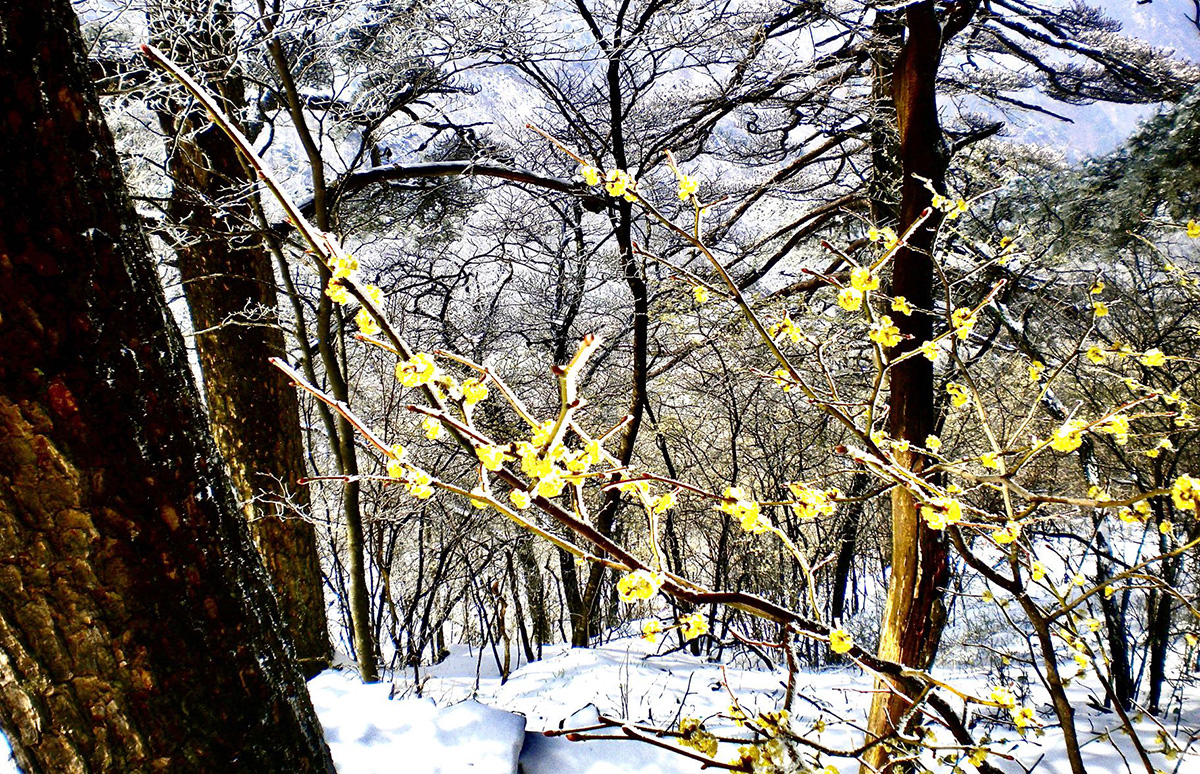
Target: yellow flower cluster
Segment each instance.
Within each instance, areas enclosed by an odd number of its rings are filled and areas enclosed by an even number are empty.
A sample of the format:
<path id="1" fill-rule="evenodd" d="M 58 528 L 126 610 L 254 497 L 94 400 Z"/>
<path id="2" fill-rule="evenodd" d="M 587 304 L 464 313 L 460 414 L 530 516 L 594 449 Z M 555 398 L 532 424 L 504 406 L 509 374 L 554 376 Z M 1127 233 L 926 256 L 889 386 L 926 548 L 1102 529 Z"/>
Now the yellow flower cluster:
<path id="1" fill-rule="evenodd" d="M 962 407 L 968 404 L 970 400 L 970 396 L 965 387 L 959 383 L 951 381 L 947 383 L 946 389 L 951 398 L 952 405 L 957 408 Z"/>
<path id="2" fill-rule="evenodd" d="M 524 490 L 516 489 L 512 489 L 509 495 L 510 502 L 519 510 L 525 510 L 530 506 L 532 499 L 530 494 Z"/>
<path id="3" fill-rule="evenodd" d="M 834 653 L 841 654 L 847 653 L 853 646 L 852 637 L 845 629 L 837 628 L 830 631 L 829 636 L 829 644 L 830 648 Z"/>
<path id="4" fill-rule="evenodd" d="M 637 200 L 636 188 L 637 182 L 633 177 L 623 170 L 615 169 L 609 171 L 605 176 L 605 190 L 610 196 L 621 197 L 630 202 Z"/>
<path id="5" fill-rule="evenodd" d="M 1140 355 L 1138 359 L 1141 364 L 1148 367 L 1156 367 L 1164 365 L 1167 360 L 1165 355 L 1159 348 L 1153 348 Z"/>
<path id="6" fill-rule="evenodd" d="M 1181 510 L 1197 510 L 1197 504 L 1200 499 L 1200 479 L 1185 474 L 1179 476 L 1172 485 L 1171 493 L 1174 506 Z"/>
<path id="7" fill-rule="evenodd" d="M 958 198 L 953 200 L 938 194 L 934 194 L 931 201 L 931 205 L 942 212 L 947 220 L 953 220 L 969 211 L 969 205 L 964 199 Z"/>
<path id="8" fill-rule="evenodd" d="M 977 313 L 968 308 L 960 307 L 952 311 L 951 318 L 951 324 L 956 334 L 960 340 L 966 340 L 969 336 L 977 322 Z"/>
<path id="9" fill-rule="evenodd" d="M 892 299 L 891 310 L 906 316 L 910 316 L 913 312 L 913 308 L 904 296 L 898 296 Z"/>
<path id="10" fill-rule="evenodd" d="M 868 336 L 871 340 L 879 344 L 883 347 L 887 348 L 896 346 L 901 341 L 901 336 L 899 328 L 893 324 L 892 318 L 887 315 L 882 315 L 875 324 L 871 326 Z"/>
<path id="11" fill-rule="evenodd" d="M 618 582 L 617 587 L 620 600 L 629 603 L 639 600 L 647 600 L 656 595 L 663 584 L 665 579 L 662 574 L 640 569 L 623 576 Z"/>
<path id="12" fill-rule="evenodd" d="M 693 299 L 697 305 L 701 305 L 707 302 L 710 296 L 709 291 L 704 287 L 700 285 L 694 285 L 692 288 Z"/>
<path id="13" fill-rule="evenodd" d="M 489 393 L 488 388 L 484 382 L 484 378 L 477 377 L 466 380 L 461 386 L 463 401 L 466 406 L 472 406 L 487 398 Z"/>
<path id="14" fill-rule="evenodd" d="M 1030 381 L 1036 383 L 1041 380 L 1046 367 L 1041 361 L 1035 360 L 1029 365 L 1028 373 Z"/>
<path id="15" fill-rule="evenodd" d="M 703 635 L 709 631 L 708 623 L 702 614 L 698 613 L 692 613 L 682 617 L 680 620 L 683 635 L 685 640 L 689 641 Z"/>
<path id="16" fill-rule="evenodd" d="M 1079 420 L 1070 420 L 1055 430 L 1050 440 L 1051 449 L 1063 453 L 1074 452 L 1082 444 L 1083 422 Z"/>
<path id="17" fill-rule="evenodd" d="M 791 339 L 793 343 L 797 343 L 801 341 L 804 335 L 800 329 L 790 317 L 789 313 L 785 311 L 784 316 L 781 321 L 770 326 L 769 333 L 773 338 L 782 335 L 786 335 Z"/>
<path id="18" fill-rule="evenodd" d="M 686 201 L 698 192 L 699 184 L 695 178 L 685 175 L 680 174 L 678 177 L 678 198 L 682 201 Z"/>
<path id="19" fill-rule="evenodd" d="M 738 519 L 743 530 L 752 533 L 760 533 L 766 531 L 768 526 L 761 516 L 759 502 L 749 499 L 745 490 L 739 487 L 730 487 L 725 489 L 723 499 L 718 507 L 722 511 Z"/>
<path id="20" fill-rule="evenodd" d="M 999 544 L 1010 544 L 1019 539 L 1021 532 L 1021 526 L 1017 521 L 1008 520 L 1003 528 L 995 530 L 992 534 L 993 540 Z"/>
<path id="21" fill-rule="evenodd" d="M 585 182 L 588 186 L 594 186 L 599 185 L 601 178 L 600 172 L 595 166 L 584 164 L 579 167 L 579 173 L 583 178 Z"/>
<path id="22" fill-rule="evenodd" d="M 649 620 L 644 623 L 642 629 L 642 637 L 652 643 L 657 642 L 657 638 L 661 635 L 663 631 L 662 624 L 657 620 Z"/>
<path id="23" fill-rule="evenodd" d="M 1097 429 L 1107 434 L 1113 435 L 1115 442 L 1119 445 L 1125 445 L 1128 441 L 1130 429 L 1129 420 L 1127 416 L 1120 414 L 1116 414 L 1106 419 L 1097 425 Z"/>
<path id="24" fill-rule="evenodd" d="M 1189 238 L 1196 239 L 1200 239 L 1200 223 L 1194 220 L 1189 220 L 1186 225 L 1186 234 Z"/>
<path id="25" fill-rule="evenodd" d="M 694 749 L 710 758 L 715 758 L 718 751 L 718 739 L 705 729 L 700 719 L 684 717 L 680 720 L 678 728 L 680 745 Z"/>
<path id="26" fill-rule="evenodd" d="M 895 231 L 889 227 L 885 227 L 881 230 L 873 227 L 868 230 L 868 239 L 872 242 L 882 242 L 885 250 L 890 250 L 900 243 Z"/>
<path id="27" fill-rule="evenodd" d="M 880 284 L 879 277 L 868 268 L 864 267 L 857 267 L 852 270 L 851 275 L 851 287 L 862 292 L 874 291 L 878 289 Z"/>
<path id="28" fill-rule="evenodd" d="M 477 457 L 484 468 L 490 471 L 497 471 L 502 467 L 504 463 L 515 459 L 512 455 L 508 453 L 507 448 L 501 446 L 489 444 L 476 446 L 475 450 Z"/>
<path id="29" fill-rule="evenodd" d="M 939 355 L 939 351 L 936 343 L 932 340 L 928 340 L 923 342 L 919 349 L 922 355 L 927 358 L 930 362 L 936 362 Z"/>
<path id="30" fill-rule="evenodd" d="M 920 514 L 930 528 L 934 530 L 944 530 L 947 526 L 959 523 L 962 517 L 962 506 L 956 499 L 945 497 L 938 497 L 920 505 Z"/>
<path id="31" fill-rule="evenodd" d="M 831 498 L 836 495 L 832 492 L 811 487 L 801 482 L 790 482 L 787 486 L 795 501 L 792 505 L 793 511 L 800 520 L 832 515 L 835 509 L 835 504 Z"/>
<path id="32" fill-rule="evenodd" d="M 396 368 L 396 374 L 397 378 L 403 386 L 412 388 L 424 386 L 433 380 L 437 372 L 437 368 L 431 355 L 424 353 L 415 353 L 411 358 L 398 364 Z"/>
<path id="33" fill-rule="evenodd" d="M 851 312 L 859 310 L 861 307 L 864 295 L 862 291 L 856 288 L 848 287 L 842 289 L 839 293 L 837 299 L 838 305 L 845 310 Z"/>

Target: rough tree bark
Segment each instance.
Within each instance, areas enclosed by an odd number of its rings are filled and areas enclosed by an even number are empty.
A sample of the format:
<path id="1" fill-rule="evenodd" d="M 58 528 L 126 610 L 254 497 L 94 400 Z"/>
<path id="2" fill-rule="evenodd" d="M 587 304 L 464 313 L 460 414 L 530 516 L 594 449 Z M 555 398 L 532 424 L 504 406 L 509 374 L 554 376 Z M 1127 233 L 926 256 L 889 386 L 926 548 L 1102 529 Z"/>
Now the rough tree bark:
<path id="1" fill-rule="evenodd" d="M 936 78 L 944 43 L 944 32 L 935 2 L 924 0 L 905 9 L 906 37 L 892 72 L 892 91 L 899 137 L 899 159 L 902 172 L 899 233 L 907 231 L 930 205 L 931 194 L 924 179 L 941 192 L 950 156 L 942 135 L 936 101 Z M 941 599 L 949 574 L 947 546 L 943 532 L 931 530 L 919 516 L 919 505 L 908 488 L 895 487 L 892 497 L 892 552 L 891 571 L 878 652 L 880 657 L 918 668 L 928 667 L 936 652 L 944 618 Z M 889 401 L 890 436 L 920 446 L 934 427 L 933 363 L 923 357 L 911 357 L 892 368 Z M 931 254 L 938 222 L 936 211 L 913 233 L 893 258 L 892 295 L 906 297 L 918 310 L 933 308 L 934 273 Z M 873 699 L 868 722 L 869 737 L 888 736 L 912 703 L 905 695 L 881 690 Z M 910 316 L 900 316 L 897 324 L 905 339 L 893 352 L 893 358 L 932 338 L 933 317 L 916 311 Z M 865 757 L 863 771 L 885 770 L 891 758 L 885 745 L 876 745 Z M 924 468 L 925 460 L 919 453 L 896 453 L 897 461 L 917 473 Z M 967 3 L 953 13 L 971 16 L 977 3 Z"/>
<path id="2" fill-rule="evenodd" d="M 67 0 L 2 1 L 0 9 L 0 180 L 0 400 L 0 720 L 22 768 L 29 772 L 164 771 L 334 772 L 333 765 L 282 628 L 280 616 L 203 418 L 203 406 L 190 378 L 183 342 L 171 320 L 90 79 L 76 20 Z"/>
<path id="3" fill-rule="evenodd" d="M 173 183 L 167 214 L 185 232 L 175 250 L 196 337 L 196 345 L 215 440 L 227 463 L 253 537 L 262 554 L 302 667 L 309 676 L 328 666 L 332 657 L 314 526 L 306 520 L 308 489 L 296 483 L 306 475 L 297 396 L 285 375 L 268 365 L 268 358 L 285 356 L 284 338 L 276 317 L 277 295 L 271 257 L 260 237 L 243 233 L 254 218 L 246 197 L 251 180 L 231 141 L 210 122 L 205 112 L 184 99 L 167 99 L 160 105 L 159 120 L 167 136 L 169 169 Z M 236 64 L 235 38 L 229 10 L 196 9 L 193 2 L 156 4 L 152 27 L 162 47 L 210 87 L 236 116 L 245 104 L 244 85 Z"/>

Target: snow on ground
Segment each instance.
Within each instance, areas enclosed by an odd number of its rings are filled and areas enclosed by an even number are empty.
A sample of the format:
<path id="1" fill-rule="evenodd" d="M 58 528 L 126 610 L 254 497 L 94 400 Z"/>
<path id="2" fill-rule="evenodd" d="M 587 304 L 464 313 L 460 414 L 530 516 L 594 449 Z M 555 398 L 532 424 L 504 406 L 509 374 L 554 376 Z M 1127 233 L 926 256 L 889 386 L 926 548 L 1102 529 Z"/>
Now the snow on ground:
<path id="1" fill-rule="evenodd" d="M 340 774 L 647 774 L 693 774 L 702 770 L 699 763 L 652 745 L 623 738 L 619 731 L 602 732 L 620 739 L 578 742 L 541 735 L 541 730 L 593 726 L 601 716 L 673 728 L 681 717 L 703 717 L 713 733 L 733 735 L 740 730 L 726 717 L 733 695 L 749 715 L 778 708 L 787 675 L 747 664 L 721 666 L 635 638 L 623 638 L 590 650 L 548 645 L 541 660 L 523 666 L 502 683 L 492 654 L 454 645 L 449 659 L 422 671 L 420 698 L 410 673 L 397 675 L 392 682 L 362 686 L 351 669 L 328 670 L 310 681 L 309 689 Z M 830 748 L 854 745 L 871 689 L 870 679 L 853 669 L 799 673 L 791 729 L 811 736 L 819 716 L 827 726 L 816 738 Z M 1101 774 L 1145 771 L 1130 741 L 1119 729 L 1119 718 L 1096 707 L 1101 688 L 1093 677 L 1071 687 L 1087 772 Z M 1189 689 L 1180 714 L 1158 721 L 1145 719 L 1136 726 L 1156 769 L 1169 774 L 1200 774 L 1200 744 L 1188 744 L 1200 730 L 1200 689 Z M 1000 726 L 992 731 L 994 748 L 1013 759 L 989 759 L 1010 774 L 1068 774 L 1069 768 L 1046 698 L 1035 691 L 1032 698 L 1047 733 L 1023 739 Z M 980 671 L 946 670 L 935 675 L 978 696 L 987 696 L 992 686 Z M 933 772 L 974 771 L 960 756 L 947 762 L 923 761 Z M 1165 731 L 1184 754 L 1169 760 L 1157 735 Z M 857 770 L 849 759 L 825 758 L 820 765 L 834 765 L 843 773 Z M 3 748 L 0 774 L 18 771 Z M 719 757 L 728 761 L 737 750 L 723 743 Z M 938 741 L 949 742 L 944 731 Z"/>
<path id="2" fill-rule="evenodd" d="M 395 773 L 397 756 L 405 756 L 405 772 L 497 770 L 491 767 L 504 758 L 497 751 L 520 744 L 521 727 L 499 709 L 523 715 L 525 733 L 519 760 L 523 774 L 688 774 L 701 771 L 700 764 L 648 744 L 627 740 L 574 742 L 540 735 L 541 730 L 595 725 L 597 714 L 672 728 L 681 716 L 706 718 L 709 730 L 722 735 L 739 732 L 731 721 L 716 716 L 729 712 L 732 691 L 747 714 L 778 708 L 787 675 L 758 668 L 724 668 L 676 651 L 660 656 L 658 647 L 638 638 L 624 638 L 590 650 L 547 647 L 543 660 L 521 667 L 502 685 L 492 655 L 455 646 L 449 659 L 421 673 L 421 698 L 399 698 L 417 693 L 411 675 L 398 675 L 392 686 L 359 686 L 351 672 L 327 672 L 309 684 L 341 774 Z M 811 733 L 819 716 L 827 723 L 818 740 L 833 748 L 853 746 L 869 698 L 870 680 L 855 669 L 800 673 L 791 727 L 798 733 Z M 1120 719 L 1088 704 L 1102 689 L 1093 678 L 1072 686 L 1087 772 L 1144 772 L 1132 743 L 1118 729 Z M 993 730 L 994 748 L 1013 760 L 989 759 L 1007 773 L 1066 774 L 1069 770 L 1046 698 L 1034 693 L 1034 702 L 1047 733 L 1024 740 L 1004 727 Z M 1137 727 L 1156 769 L 1174 774 L 1200 774 L 1200 749 L 1168 761 L 1155 737 L 1161 729 L 1169 732 L 1182 750 L 1200 725 L 1200 691 L 1190 693 L 1178 722 L 1143 720 Z M 984 674 L 945 670 L 937 675 L 982 697 L 992 689 Z M 449 734 L 442 718 L 457 707 L 465 718 L 462 735 Z M 960 756 L 949 762 L 925 761 L 932 771 L 950 771 L 957 763 L 966 773 L 975 770 Z M 857 769 L 850 759 L 822 759 L 845 773 Z M 437 769 L 437 761 L 477 761 L 474 768 L 446 763 Z M 720 757 L 727 760 L 736 753 L 733 745 L 721 745 Z M 621 737 L 618 730 L 598 732 Z M 938 741 L 950 742 L 944 730 Z"/>

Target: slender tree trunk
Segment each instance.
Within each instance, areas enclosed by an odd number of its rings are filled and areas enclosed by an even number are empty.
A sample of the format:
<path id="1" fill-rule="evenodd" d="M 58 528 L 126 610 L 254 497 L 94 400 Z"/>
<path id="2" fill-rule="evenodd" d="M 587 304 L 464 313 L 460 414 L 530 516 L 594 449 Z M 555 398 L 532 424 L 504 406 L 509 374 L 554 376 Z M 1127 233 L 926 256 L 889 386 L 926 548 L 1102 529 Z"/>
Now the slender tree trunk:
<path id="1" fill-rule="evenodd" d="M 1 1 L 0 12 L 0 180 L 0 449 L 0 723 L 12 743 L 19 765 L 28 772 L 171 771 L 333 772 L 332 762 L 282 630 L 280 615 L 207 428 L 178 330 L 173 326 L 93 88 L 76 21 L 67 0 Z"/>
<path id="2" fill-rule="evenodd" d="M 949 573 L 944 533 L 930 529 L 919 516 L 919 506 L 909 489 L 895 487 L 892 497 L 892 544 L 891 573 L 879 644 L 879 657 L 919 668 L 928 666 L 936 652 L 944 617 L 941 598 Z M 906 9 L 907 38 L 896 63 L 892 86 L 900 141 L 900 159 L 903 172 L 899 232 L 907 230 L 930 204 L 931 194 L 920 177 L 929 180 L 935 188 L 942 191 L 948 160 L 937 113 L 936 78 L 942 49 L 941 28 L 934 3 L 926 0 Z M 910 357 L 892 369 L 889 401 L 891 437 L 922 445 L 934 426 L 933 377 L 932 363 L 924 357 Z M 936 215 L 915 232 L 893 258 L 892 295 L 905 297 L 918 309 L 932 309 L 934 275 L 931 254 L 936 228 Z M 912 702 L 901 693 L 881 692 L 874 697 L 867 724 L 870 737 L 888 736 Z M 892 353 L 894 357 L 932 338 L 932 316 L 916 311 L 910 316 L 899 316 L 897 324 L 908 338 Z M 878 745 L 865 757 L 867 766 L 884 769 L 890 757 L 884 745 Z M 897 461 L 917 473 L 924 468 L 925 460 L 919 453 L 896 453 Z"/>
<path id="3" fill-rule="evenodd" d="M 306 473 L 296 391 L 281 372 L 268 366 L 268 358 L 285 356 L 284 335 L 278 326 L 276 284 L 270 255 L 260 238 L 241 233 L 254 216 L 245 199 L 251 181 L 231 141 L 212 125 L 203 111 L 187 110 L 187 103 L 168 99 L 158 115 L 166 134 L 173 187 L 168 209 L 172 222 L 186 230 L 175 252 L 196 336 L 195 340 L 215 439 L 228 465 L 254 540 L 263 556 L 300 662 L 309 676 L 328 666 L 331 656 L 315 530 L 305 518 L 309 505 L 308 490 L 297 483 Z M 196 9 L 191 3 L 156 6 L 155 34 L 176 59 L 192 67 L 225 102 L 234 116 L 245 105 L 243 84 L 235 65 L 232 22 L 227 12 Z M 183 28 L 190 30 L 186 40 L 179 36 Z"/>
<path id="4" fill-rule="evenodd" d="M 350 613 L 355 654 L 362 680 L 369 683 L 379 681 L 378 657 L 372 632 L 370 594 L 366 577 L 366 546 L 360 497 L 359 470 L 355 441 L 357 432 L 344 417 L 337 416 L 335 437 L 329 438 L 341 475 L 349 477 L 343 488 L 343 509 L 347 539 Z M 276 17 L 268 12 L 264 0 L 257 1 L 268 36 L 268 48 L 282 85 L 290 116 L 308 159 L 313 189 L 313 203 L 316 226 L 327 233 L 332 229 L 324 162 L 306 119 L 299 91 L 283 46 L 275 33 Z M 332 279 L 332 273 L 323 265 L 317 265 L 322 293 L 317 304 L 317 330 L 318 352 L 332 394 L 337 401 L 348 402 L 349 387 L 336 351 L 345 340 L 340 311 L 324 293 Z"/>

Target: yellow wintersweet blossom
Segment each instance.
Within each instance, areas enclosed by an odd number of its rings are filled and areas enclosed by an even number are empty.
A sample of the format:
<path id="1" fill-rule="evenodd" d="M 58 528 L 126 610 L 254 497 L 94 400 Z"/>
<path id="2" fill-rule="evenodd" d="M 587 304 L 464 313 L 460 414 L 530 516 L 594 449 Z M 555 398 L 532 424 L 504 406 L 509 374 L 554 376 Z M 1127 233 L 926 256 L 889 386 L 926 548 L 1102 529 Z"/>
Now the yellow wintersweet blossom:
<path id="1" fill-rule="evenodd" d="M 703 635 L 709 631 L 708 623 L 702 614 L 698 613 L 692 613 L 682 617 L 680 620 L 683 635 L 685 640 L 689 641 Z"/>
<path id="2" fill-rule="evenodd" d="M 862 292 L 867 292 L 877 290 L 880 284 L 879 277 L 872 272 L 869 268 L 863 267 L 859 267 L 852 270 L 851 275 L 851 287 Z"/>
<path id="3" fill-rule="evenodd" d="M 439 420 L 431 416 L 426 416 L 422 421 L 422 428 L 427 439 L 432 440 L 437 439 L 442 434 L 442 425 Z"/>
<path id="4" fill-rule="evenodd" d="M 1107 355 L 1103 349 L 1097 345 L 1091 345 L 1086 352 L 1086 356 L 1093 364 L 1100 365 L 1105 363 L 1107 359 Z"/>
<path id="5" fill-rule="evenodd" d="M 1185 474 L 1179 476 L 1172 485 L 1171 493 L 1174 506 L 1181 510 L 1196 510 L 1198 501 L 1200 501 L 1200 479 Z"/>
<path id="6" fill-rule="evenodd" d="M 436 371 L 436 366 L 431 355 L 424 353 L 415 353 L 411 358 L 398 364 L 396 368 L 397 379 L 406 387 L 419 387 L 429 383 L 434 378 Z"/>
<path id="7" fill-rule="evenodd" d="M 992 536 L 996 543 L 1001 544 L 1009 544 L 1014 542 L 1019 539 L 1021 532 L 1021 526 L 1017 521 L 1008 520 L 1004 528 L 993 531 Z"/>
<path id="8" fill-rule="evenodd" d="M 879 319 L 870 329 L 868 335 L 870 339 L 884 347 L 894 347 L 900 342 L 901 338 L 900 332 L 898 327 L 894 325 L 891 317 L 887 315 L 883 315 Z"/>
<path id="9" fill-rule="evenodd" d="M 365 308 L 360 308 L 355 317 L 355 321 L 360 333 L 364 336 L 372 336 L 381 332 L 382 329 L 372 314 Z"/>
<path id="10" fill-rule="evenodd" d="M 1033 725 L 1040 725 L 1033 708 L 1028 706 L 1023 706 L 1012 711 L 1013 722 L 1018 730 L 1023 732 L 1026 727 Z"/>
<path id="11" fill-rule="evenodd" d="M 936 530 L 942 530 L 949 525 L 959 523 L 962 517 L 962 506 L 956 499 L 945 497 L 936 497 L 920 506 L 920 515 L 927 523 L 930 528 Z"/>
<path id="12" fill-rule="evenodd" d="M 364 295 L 378 308 L 383 303 L 384 295 L 382 289 L 377 286 L 369 284 L 359 286 Z"/>
<path id="13" fill-rule="evenodd" d="M 639 569 L 623 576 L 618 582 L 617 586 L 620 600 L 629 603 L 640 599 L 645 601 L 656 595 L 663 584 L 665 579 L 661 573 L 654 573 L 644 569 Z"/>
<path id="14" fill-rule="evenodd" d="M 680 175 L 678 181 L 678 198 L 682 201 L 686 201 L 698 192 L 699 184 L 695 178 L 685 175 Z"/>
<path id="15" fill-rule="evenodd" d="M 931 340 L 926 340 L 919 348 L 922 355 L 927 358 L 930 362 L 936 362 L 939 355 L 939 351 L 935 342 Z"/>
<path id="16" fill-rule="evenodd" d="M 679 733 L 679 745 L 694 749 L 710 758 L 716 758 L 719 746 L 719 741 L 715 736 L 703 728 L 701 719 L 685 717 L 680 720 L 678 729 Z"/>
<path id="17" fill-rule="evenodd" d="M 470 406 L 475 405 L 488 397 L 488 388 L 482 378 L 476 377 L 467 380 L 463 382 L 461 388 L 465 405 Z"/>
<path id="18" fill-rule="evenodd" d="M 1186 225 L 1186 235 L 1190 238 L 1196 239 L 1200 238 L 1200 223 L 1194 220 L 1189 220 Z"/>
<path id="19" fill-rule="evenodd" d="M 1012 709 L 1016 707 L 1016 699 L 1010 688 L 1003 686 L 993 688 L 990 699 L 1004 709 Z"/>
<path id="20" fill-rule="evenodd" d="M 636 187 L 636 180 L 626 172 L 622 170 L 610 170 L 605 177 L 605 190 L 610 196 L 617 197 L 623 197 L 631 201 L 637 198 L 634 190 Z"/>
<path id="21" fill-rule="evenodd" d="M 710 297 L 709 291 L 704 286 L 696 285 L 691 288 L 695 303 L 698 305 L 702 305 L 708 301 Z"/>
<path id="22" fill-rule="evenodd" d="M 995 452 L 986 452 L 980 455 L 980 462 L 983 467 L 990 469 L 999 469 L 999 455 Z"/>
<path id="23" fill-rule="evenodd" d="M 651 509 L 655 515 L 660 515 L 671 509 L 676 503 L 677 498 L 675 492 L 668 492 L 653 499 Z"/>
<path id="24" fill-rule="evenodd" d="M 891 310 L 909 317 L 912 314 L 913 308 L 904 296 L 897 296 L 892 301 L 891 306 Z"/>
<path id="25" fill-rule="evenodd" d="M 943 444 L 942 440 L 938 436 L 930 434 L 926 438 L 924 444 L 926 449 L 933 452 L 939 451 Z"/>
<path id="26" fill-rule="evenodd" d="M 1041 580 L 1045 577 L 1046 569 L 1044 565 L 1039 561 L 1035 561 L 1031 564 L 1030 569 L 1031 579 L 1036 582 Z"/>
<path id="27" fill-rule="evenodd" d="M 1097 425 L 1097 429 L 1107 434 L 1113 435 L 1115 442 L 1119 445 L 1125 445 L 1128 441 L 1130 429 L 1129 419 L 1126 415 L 1118 414 L 1110 417 Z"/>
<path id="28" fill-rule="evenodd" d="M 841 654 L 847 653 L 853 646 L 852 636 L 845 630 L 840 627 L 829 632 L 829 644 L 830 648 L 834 653 Z"/>
<path id="29" fill-rule="evenodd" d="M 1046 368 L 1044 364 L 1041 361 L 1035 360 L 1029 365 L 1028 373 L 1030 381 L 1035 383 L 1040 381 Z"/>
<path id="30" fill-rule="evenodd" d="M 599 184 L 601 179 L 599 170 L 595 167 L 590 165 L 585 164 L 580 166 L 578 171 L 588 186 L 595 186 Z"/>
<path id="31" fill-rule="evenodd" d="M 332 273 L 333 279 L 350 278 L 358 271 L 359 267 L 358 261 L 350 255 L 336 255 L 328 262 L 328 267 Z"/>
<path id="32" fill-rule="evenodd" d="M 790 317 L 790 313 L 785 311 L 783 318 L 779 322 L 770 326 L 768 333 L 773 337 L 777 337 L 786 334 L 794 343 L 798 343 L 803 337 L 803 333 Z"/>
<path id="33" fill-rule="evenodd" d="M 1078 420 L 1070 420 L 1055 430 L 1050 440 L 1050 447 L 1058 452 L 1067 453 L 1075 451 L 1082 443 L 1082 435 L 1084 423 Z"/>
<path id="34" fill-rule="evenodd" d="M 1105 288 L 1105 284 L 1103 280 L 1097 279 L 1090 288 L 1089 291 L 1090 294 L 1095 295 L 1102 293 Z"/>
<path id="35" fill-rule="evenodd" d="M 408 471 L 405 482 L 405 486 L 410 495 L 417 499 L 422 500 L 430 498 L 434 492 L 432 485 L 432 478 L 424 471 L 413 468 Z"/>
<path id="36" fill-rule="evenodd" d="M 883 242 L 885 249 L 890 249 L 898 244 L 899 240 L 894 230 L 889 227 L 878 229 L 873 227 L 868 230 L 868 239 L 873 242 Z"/>
<path id="37" fill-rule="evenodd" d="M 1107 304 L 1100 301 L 1098 301 L 1093 304 L 1093 309 L 1095 317 L 1099 318 L 1107 316 L 1109 314 L 1109 310 Z"/>
<path id="38" fill-rule="evenodd" d="M 519 510 L 525 510 L 530 506 L 532 498 L 528 492 L 518 489 L 514 489 L 510 491 L 509 498 L 512 504 Z"/>
<path id="39" fill-rule="evenodd" d="M 795 501 L 792 505 L 793 510 L 798 518 L 807 519 L 830 515 L 834 512 L 835 504 L 832 500 L 829 492 L 811 487 L 801 482 L 790 482 L 787 486 Z"/>
<path id="40" fill-rule="evenodd" d="M 902 453 L 909 451 L 911 444 L 909 440 L 905 439 L 900 439 L 891 441 L 891 451 Z"/>
<path id="41" fill-rule="evenodd" d="M 469 494 L 472 505 L 476 508 L 482 510 L 488 508 L 490 504 L 488 501 L 488 493 L 481 487 L 476 486 Z"/>
<path id="42" fill-rule="evenodd" d="M 722 511 L 738 519 L 743 530 L 752 533 L 761 533 L 767 529 L 767 524 L 762 520 L 759 503 L 750 499 L 744 489 L 737 487 L 727 487 L 723 494 L 724 498 L 718 507 Z"/>
<path id="43" fill-rule="evenodd" d="M 537 494 L 546 498 L 552 498 L 557 496 L 561 493 L 568 483 L 557 467 L 552 465 L 548 473 L 539 479 L 537 483 L 536 490 Z"/>
<path id="44" fill-rule="evenodd" d="M 1138 359 L 1141 364 L 1148 367 L 1155 367 L 1164 365 L 1166 362 L 1166 357 L 1162 351 L 1156 347 L 1143 353 Z"/>
<path id="45" fill-rule="evenodd" d="M 477 457 L 485 469 L 492 471 L 496 471 L 500 469 L 505 462 L 513 460 L 512 455 L 508 454 L 506 448 L 498 445 L 487 444 L 478 446 L 475 449 Z"/>
<path id="46" fill-rule="evenodd" d="M 386 463 L 387 474 L 389 478 L 399 479 L 404 477 L 407 469 L 405 464 L 401 462 L 400 458 L 403 453 L 403 447 L 397 444 L 392 447 L 393 457 L 388 459 Z"/>
<path id="47" fill-rule="evenodd" d="M 325 290 L 325 295 L 329 297 L 334 304 L 345 305 L 351 303 L 353 299 L 348 290 L 342 283 L 334 281 L 328 284 Z"/>
<path id="48" fill-rule="evenodd" d="M 650 620 L 643 623 L 642 632 L 643 638 L 652 643 L 656 643 L 663 630 L 662 625 L 658 620 Z"/>
<path id="49" fill-rule="evenodd" d="M 952 405 L 957 408 L 962 407 L 968 404 L 970 400 L 970 396 L 965 387 L 959 383 L 951 381 L 947 383 L 946 389 L 951 398 Z"/>
<path id="50" fill-rule="evenodd" d="M 841 290 L 838 295 L 837 300 L 838 305 L 845 310 L 851 312 L 859 310 L 861 308 L 863 297 L 863 292 L 857 288 L 849 287 Z"/>
<path id="51" fill-rule="evenodd" d="M 953 329 L 960 340 L 966 340 L 970 334 L 977 322 L 977 314 L 968 308 L 962 307 L 955 309 L 951 315 L 951 321 Z"/>

